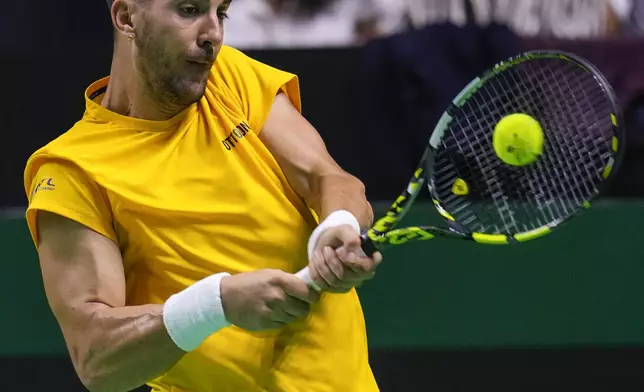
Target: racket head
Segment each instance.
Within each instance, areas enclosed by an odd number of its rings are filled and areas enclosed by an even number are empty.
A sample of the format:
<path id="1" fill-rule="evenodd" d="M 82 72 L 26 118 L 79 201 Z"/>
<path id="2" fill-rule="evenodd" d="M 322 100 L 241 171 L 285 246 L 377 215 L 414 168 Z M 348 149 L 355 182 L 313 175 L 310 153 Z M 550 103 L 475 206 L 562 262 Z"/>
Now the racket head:
<path id="1" fill-rule="evenodd" d="M 603 191 L 616 172 L 622 159 L 625 139 L 621 112 L 612 87 L 598 69 L 581 57 L 561 51 L 531 51 L 498 64 L 474 80 L 457 96 L 438 122 L 429 142 L 423 163 L 428 188 L 438 212 L 444 217 L 452 233 L 481 243 L 500 244 L 528 241 L 548 234 L 555 228 L 587 208 Z M 524 112 L 540 122 L 544 135 L 544 151 L 535 163 L 523 166 L 511 166 L 500 160 L 494 151 L 492 138 L 495 126 L 505 115 Z"/>

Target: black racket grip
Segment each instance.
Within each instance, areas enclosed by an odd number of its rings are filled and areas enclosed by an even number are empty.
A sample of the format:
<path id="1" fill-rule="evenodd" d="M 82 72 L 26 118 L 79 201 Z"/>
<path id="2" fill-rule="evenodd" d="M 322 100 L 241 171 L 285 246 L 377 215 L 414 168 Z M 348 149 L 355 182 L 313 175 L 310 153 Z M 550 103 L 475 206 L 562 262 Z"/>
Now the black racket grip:
<path id="1" fill-rule="evenodd" d="M 374 253 L 378 251 L 378 250 L 374 242 L 369 238 L 367 233 L 363 233 L 360 237 L 361 237 L 361 247 L 366 256 L 371 257 Z"/>

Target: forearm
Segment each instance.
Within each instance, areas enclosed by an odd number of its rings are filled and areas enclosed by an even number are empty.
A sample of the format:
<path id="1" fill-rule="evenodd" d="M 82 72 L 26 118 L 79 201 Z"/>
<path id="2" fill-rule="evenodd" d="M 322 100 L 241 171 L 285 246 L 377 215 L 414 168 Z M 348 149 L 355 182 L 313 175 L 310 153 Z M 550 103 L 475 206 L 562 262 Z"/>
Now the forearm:
<path id="1" fill-rule="evenodd" d="M 68 337 L 68 341 L 73 342 L 70 346 L 70 351 L 81 380 L 93 392 L 124 390 L 131 390 L 162 374 L 172 367 L 185 353 L 171 339 L 164 325 L 162 305 L 149 305 L 132 307 L 112 308 L 102 304 L 87 304 L 92 309 L 85 312 L 90 315 L 86 323 L 78 323 L 84 327 L 71 333 L 79 335 Z"/>
<path id="2" fill-rule="evenodd" d="M 373 211 L 371 206 L 366 197 L 364 184 L 355 177 L 345 173 L 339 173 L 337 174 L 331 174 L 318 178 L 315 182 L 316 185 L 311 193 L 311 200 L 308 201 L 319 216 L 320 220 L 324 220 L 331 212 L 338 210 L 346 210 L 350 212 L 357 218 L 362 230 L 366 230 L 373 222 Z"/>

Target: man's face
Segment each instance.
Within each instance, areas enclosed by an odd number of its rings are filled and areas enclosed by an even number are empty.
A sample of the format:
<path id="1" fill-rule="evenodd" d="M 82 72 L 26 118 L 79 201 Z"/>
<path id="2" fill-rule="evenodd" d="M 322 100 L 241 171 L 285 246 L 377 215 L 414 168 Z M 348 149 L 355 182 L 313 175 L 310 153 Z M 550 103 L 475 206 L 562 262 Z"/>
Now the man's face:
<path id="1" fill-rule="evenodd" d="M 230 0 L 149 0 L 141 6 L 139 21 L 136 25 L 135 42 L 136 46 L 135 65 L 149 93 L 164 103 L 172 105 L 189 105 L 199 100 L 204 94 L 210 70 L 220 50 L 223 39 L 223 23 Z"/>

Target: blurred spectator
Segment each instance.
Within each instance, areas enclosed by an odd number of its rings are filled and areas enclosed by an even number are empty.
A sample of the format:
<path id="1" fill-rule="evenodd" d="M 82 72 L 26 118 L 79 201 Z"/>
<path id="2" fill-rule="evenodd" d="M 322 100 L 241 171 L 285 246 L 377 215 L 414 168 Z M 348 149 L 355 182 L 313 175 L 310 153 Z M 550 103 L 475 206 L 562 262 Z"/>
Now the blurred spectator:
<path id="1" fill-rule="evenodd" d="M 409 27 L 422 28 L 428 25 L 440 23 L 451 23 L 461 27 L 467 23 L 468 8 L 479 25 L 486 25 L 492 22 L 508 25 L 519 36 L 530 37 L 537 36 L 564 39 L 586 39 L 613 36 L 621 32 L 625 23 L 631 32 L 642 28 L 644 17 L 642 0 L 400 0 L 403 16 L 401 20 L 408 19 Z"/>
<path id="2" fill-rule="evenodd" d="M 242 49 L 267 48 L 321 47 L 337 47 L 358 45 L 391 29 L 382 11 L 384 2 L 393 0 L 234 0 L 231 5 L 229 11 L 230 18 L 226 21 L 225 43 L 228 45 Z"/>
<path id="3" fill-rule="evenodd" d="M 618 20 L 620 33 L 621 35 L 630 36 L 644 36 L 644 0 L 611 0 L 612 5 Z"/>

